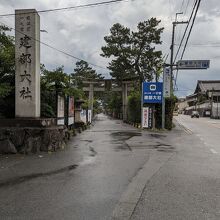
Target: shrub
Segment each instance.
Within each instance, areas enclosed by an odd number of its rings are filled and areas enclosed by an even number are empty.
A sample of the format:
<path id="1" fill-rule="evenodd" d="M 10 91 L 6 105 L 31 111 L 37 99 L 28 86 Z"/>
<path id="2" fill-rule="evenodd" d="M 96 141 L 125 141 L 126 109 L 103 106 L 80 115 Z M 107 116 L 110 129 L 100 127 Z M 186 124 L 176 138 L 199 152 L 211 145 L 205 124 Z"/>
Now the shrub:
<path id="1" fill-rule="evenodd" d="M 165 103 L 166 108 L 164 109 L 166 109 L 165 112 L 165 128 L 169 130 L 171 130 L 173 126 L 173 113 L 175 106 L 176 101 L 177 103 L 177 97 L 175 96 L 173 96 L 169 98 L 166 98 Z"/>
<path id="2" fill-rule="evenodd" d="M 140 123 L 141 121 L 141 95 L 139 91 L 133 91 L 128 97 L 128 121 L 129 121 L 133 123 Z"/>

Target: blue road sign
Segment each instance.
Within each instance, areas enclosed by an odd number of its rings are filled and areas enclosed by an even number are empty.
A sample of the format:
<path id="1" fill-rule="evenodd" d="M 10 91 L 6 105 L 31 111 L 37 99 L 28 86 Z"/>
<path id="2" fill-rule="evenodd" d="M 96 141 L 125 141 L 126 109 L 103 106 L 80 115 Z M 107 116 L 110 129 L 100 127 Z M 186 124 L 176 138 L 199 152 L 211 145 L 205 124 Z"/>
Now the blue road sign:
<path id="1" fill-rule="evenodd" d="M 142 95 L 143 99 L 143 103 L 162 103 L 163 91 L 163 83 L 161 82 L 143 82 L 142 87 L 143 85 L 143 93 Z"/>
<path id="2" fill-rule="evenodd" d="M 205 69 L 209 68 L 210 64 L 210 60 L 179 60 L 177 63 L 177 69 Z"/>

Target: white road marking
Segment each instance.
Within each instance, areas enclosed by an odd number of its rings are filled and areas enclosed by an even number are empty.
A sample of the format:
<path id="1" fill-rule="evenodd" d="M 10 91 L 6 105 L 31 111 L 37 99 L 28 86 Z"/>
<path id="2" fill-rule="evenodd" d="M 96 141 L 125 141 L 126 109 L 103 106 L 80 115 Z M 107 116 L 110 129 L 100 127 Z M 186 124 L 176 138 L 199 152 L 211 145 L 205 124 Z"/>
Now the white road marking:
<path id="1" fill-rule="evenodd" d="M 220 124 L 220 122 L 218 121 L 206 121 L 213 124 Z"/>
<path id="2" fill-rule="evenodd" d="M 217 154 L 218 152 L 213 149 L 210 149 L 210 150 L 213 154 Z"/>
<path id="3" fill-rule="evenodd" d="M 220 129 L 220 127 L 215 124 L 212 124 L 213 127 Z"/>
<path id="4" fill-rule="evenodd" d="M 193 131 L 187 128 L 188 135 L 189 134 L 193 134 Z"/>
<path id="5" fill-rule="evenodd" d="M 191 130 L 185 126 L 182 122 L 178 121 L 178 122 L 180 126 L 181 127 L 182 127 L 185 132 L 186 133 L 191 135 L 192 134 L 193 134 L 192 130 Z"/>

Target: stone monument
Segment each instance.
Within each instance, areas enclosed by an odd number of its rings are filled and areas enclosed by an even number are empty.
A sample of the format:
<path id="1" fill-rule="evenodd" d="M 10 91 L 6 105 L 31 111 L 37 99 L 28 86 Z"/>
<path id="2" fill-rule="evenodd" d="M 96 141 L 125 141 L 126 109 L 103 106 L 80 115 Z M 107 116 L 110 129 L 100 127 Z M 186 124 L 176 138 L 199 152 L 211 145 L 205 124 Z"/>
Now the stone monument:
<path id="1" fill-rule="evenodd" d="M 35 118 L 40 117 L 40 41 L 40 17 L 35 9 L 26 9 L 24 10 L 16 10 L 15 13 L 15 63 L 16 61 L 15 70 L 16 68 L 15 85 L 16 90 L 15 97 L 15 117 L 31 118 Z"/>
<path id="2" fill-rule="evenodd" d="M 36 153 L 40 151 L 54 151 L 57 149 L 61 148 L 65 145 L 66 131 L 65 126 L 56 126 L 56 118 L 40 118 L 40 17 L 35 9 L 27 9 L 23 10 L 15 10 L 15 65 L 16 70 L 15 77 L 15 118 L 7 119 L 0 119 L 0 154 L 3 153 Z"/>

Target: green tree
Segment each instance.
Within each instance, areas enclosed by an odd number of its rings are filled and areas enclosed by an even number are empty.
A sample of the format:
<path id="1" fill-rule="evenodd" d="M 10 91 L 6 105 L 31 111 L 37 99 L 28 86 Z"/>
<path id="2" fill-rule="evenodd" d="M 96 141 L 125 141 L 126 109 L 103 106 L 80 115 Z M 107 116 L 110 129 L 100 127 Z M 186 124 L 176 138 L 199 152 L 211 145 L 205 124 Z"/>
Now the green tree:
<path id="1" fill-rule="evenodd" d="M 100 74 L 99 74 L 91 67 L 89 65 L 86 61 L 81 60 L 81 61 L 76 62 L 76 67 L 73 74 L 71 74 L 71 81 L 76 87 L 82 91 L 84 85 L 83 81 L 88 81 L 104 79 L 104 77 Z M 94 95 L 93 106 L 94 113 L 99 112 L 100 109 L 98 100 L 99 100 L 103 97 L 102 93 L 98 92 L 97 91 Z M 88 94 L 88 92 L 84 92 L 84 96 L 83 97 L 85 101 L 83 108 L 87 109 L 89 105 Z"/>
<path id="2" fill-rule="evenodd" d="M 6 33 L 11 30 L 9 28 L 4 26 L 0 26 L 0 106 L 1 106 L 0 110 L 0 114 L 5 117 L 14 117 L 14 105 L 15 99 L 14 100 L 15 89 L 14 91 L 15 85 L 15 54 L 14 37 L 11 36 L 6 34 Z"/>
<path id="3" fill-rule="evenodd" d="M 122 114 L 122 99 L 121 92 L 115 92 L 109 91 L 104 94 L 102 101 L 102 105 L 106 113 L 116 117 L 118 117 L 121 112 Z"/>
<path id="4" fill-rule="evenodd" d="M 71 83 L 70 77 L 71 76 L 64 72 L 64 67 L 62 66 L 56 68 L 55 70 L 51 71 L 47 70 L 44 65 L 41 65 L 41 116 L 44 117 L 55 117 L 56 111 L 56 99 L 58 94 L 65 95 L 74 96 L 75 100 L 80 99 L 83 95 L 83 91 L 74 87 Z"/>
<path id="5" fill-rule="evenodd" d="M 141 121 L 141 95 L 140 91 L 136 90 L 133 90 L 128 97 L 128 120 L 131 122 L 136 123 L 140 123 Z"/>
<path id="6" fill-rule="evenodd" d="M 156 45 L 161 44 L 160 36 L 164 28 L 158 28 L 161 21 L 154 18 L 139 23 L 137 27 L 137 31 L 132 31 L 128 28 L 118 23 L 113 25 L 113 26 L 110 30 L 110 35 L 103 37 L 107 45 L 102 47 L 102 52 L 101 56 L 109 58 L 113 58 L 109 64 L 109 68 L 111 72 L 111 76 L 116 78 L 119 82 L 123 79 L 133 77 L 137 77 L 141 83 L 144 79 L 150 81 L 154 79 L 158 80 L 159 75 L 162 69 L 162 52 L 156 49 Z"/>
<path id="7" fill-rule="evenodd" d="M 96 70 L 92 69 L 86 61 L 81 60 L 81 61 L 76 62 L 76 67 L 73 74 L 71 74 L 71 80 L 77 87 L 82 89 L 83 85 L 83 80 L 86 81 L 88 81 L 92 79 L 103 79 L 104 77 L 100 74 L 97 73 Z"/>
<path id="8" fill-rule="evenodd" d="M 15 59 L 14 55 L 15 53 L 14 38 L 8 35 L 6 35 L 6 31 L 10 31 L 10 29 L 4 26 L 0 26 L 0 97 L 4 97 L 8 95 L 13 88 L 14 84 L 15 64 Z"/>

